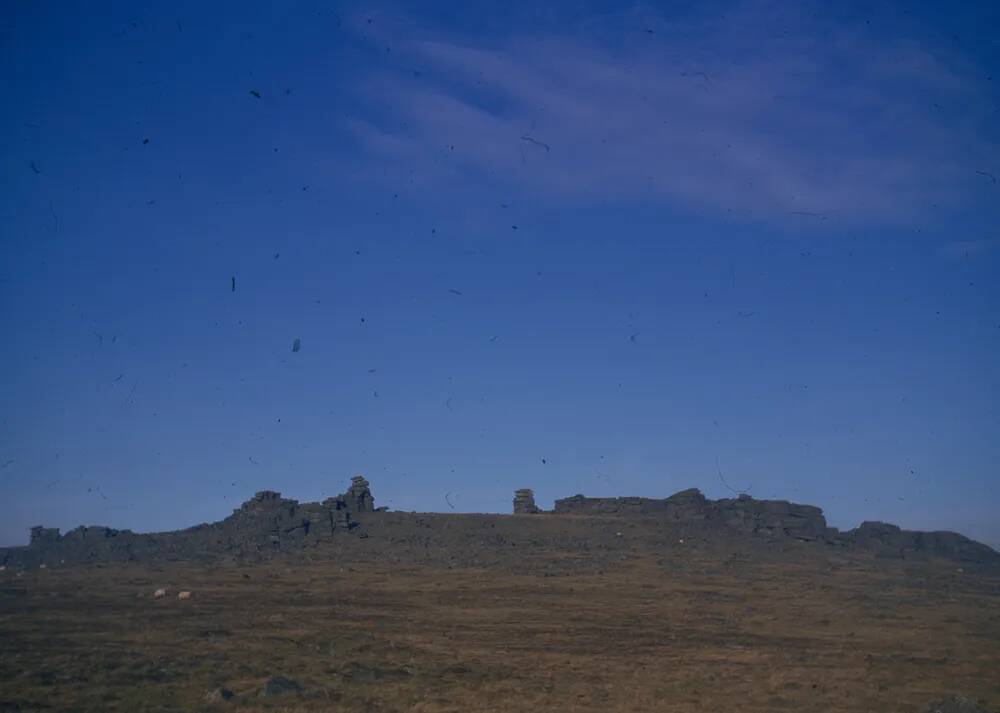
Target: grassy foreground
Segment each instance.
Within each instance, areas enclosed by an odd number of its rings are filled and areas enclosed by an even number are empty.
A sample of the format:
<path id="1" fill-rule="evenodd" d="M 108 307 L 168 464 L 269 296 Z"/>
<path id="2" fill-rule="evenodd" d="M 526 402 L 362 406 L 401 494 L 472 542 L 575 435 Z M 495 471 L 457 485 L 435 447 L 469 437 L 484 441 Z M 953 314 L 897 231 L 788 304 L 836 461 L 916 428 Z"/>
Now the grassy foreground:
<path id="1" fill-rule="evenodd" d="M 406 711 L 916 711 L 944 693 L 957 692 L 1000 708 L 1000 579 L 963 573 L 955 566 L 858 561 L 834 566 L 822 561 L 781 564 L 692 557 L 682 561 L 639 556 L 608 571 L 557 576 L 520 575 L 502 571 L 352 562 L 272 563 L 252 566 L 171 564 L 160 567 L 117 565 L 0 573 L 0 711 Z M 279 674 L 296 680 L 303 691 L 264 695 L 265 680 Z M 206 694 L 221 686 L 235 693 L 227 703 L 206 703 Z M 157 587 L 167 587 L 168 597 L 153 599 Z M 191 590 L 191 600 L 177 600 L 177 591 Z"/>

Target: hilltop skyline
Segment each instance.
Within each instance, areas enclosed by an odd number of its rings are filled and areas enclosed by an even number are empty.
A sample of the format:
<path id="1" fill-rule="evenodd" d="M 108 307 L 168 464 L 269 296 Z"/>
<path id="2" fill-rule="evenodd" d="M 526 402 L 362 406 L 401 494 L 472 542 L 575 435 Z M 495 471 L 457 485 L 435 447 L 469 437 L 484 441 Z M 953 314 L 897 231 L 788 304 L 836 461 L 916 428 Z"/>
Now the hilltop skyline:
<path id="1" fill-rule="evenodd" d="M 557 3 L 530 10 L 491 4 L 340 4 L 175 3 L 151 12 L 115 2 L 93 6 L 18 6 L 0 29 L 8 110 L 0 118 L 0 256 L 0 545 L 24 544 L 28 527 L 106 523 L 161 531 L 217 518 L 254 491 L 272 489 L 306 502 L 336 494 L 346 476 L 361 472 L 390 497 L 380 504 L 404 511 L 507 512 L 514 489 L 531 486 L 542 508 L 568 493 L 662 497 L 695 486 L 714 499 L 747 489 L 752 496 L 822 504 L 830 524 L 845 530 L 874 519 L 917 530 L 953 530 L 999 548 L 1000 353 L 1000 157 L 996 127 L 1000 9 L 983 3 L 954 7 L 893 3 L 883 6 L 726 2 L 699 7 Z"/>

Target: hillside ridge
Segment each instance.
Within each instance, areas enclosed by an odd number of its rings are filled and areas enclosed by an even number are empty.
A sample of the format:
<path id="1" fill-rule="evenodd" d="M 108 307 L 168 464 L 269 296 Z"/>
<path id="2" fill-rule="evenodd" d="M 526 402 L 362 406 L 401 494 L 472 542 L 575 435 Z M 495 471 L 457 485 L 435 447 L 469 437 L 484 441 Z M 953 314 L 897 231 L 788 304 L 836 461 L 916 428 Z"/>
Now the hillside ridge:
<path id="1" fill-rule="evenodd" d="M 103 526 L 78 527 L 63 534 L 56 528 L 34 527 L 27 546 L 0 548 L 0 566 L 16 568 L 122 561 L 195 560 L 219 557 L 243 561 L 311 551 L 326 547 L 358 547 L 357 540 L 374 539 L 371 544 L 391 554 L 392 547 L 415 561 L 424 559 L 413 543 L 422 543 L 423 549 L 462 550 L 468 563 L 491 559 L 475 556 L 475 547 L 485 550 L 515 547 L 519 535 L 531 546 L 590 554 L 603 532 L 592 527 L 593 536 L 577 533 L 578 519 L 592 520 L 594 525 L 620 520 L 643 524 L 649 534 L 644 545 L 659 550 L 688 531 L 729 544 L 799 542 L 819 547 L 905 559 L 940 558 L 956 562 L 1000 567 L 1000 552 L 952 531 L 909 531 L 888 523 L 867 520 L 855 529 L 844 531 L 828 526 L 821 508 L 782 500 L 759 500 L 746 495 L 712 500 L 693 487 L 664 498 L 632 497 L 593 498 L 580 494 L 556 500 L 551 512 L 537 508 L 531 488 L 515 491 L 512 515 L 387 512 L 388 508 L 376 508 L 368 480 L 356 475 L 345 493 L 319 502 L 301 503 L 273 491 L 260 491 L 222 520 L 171 532 L 140 533 Z M 503 524 L 492 539 L 481 538 L 480 530 L 496 530 L 499 522 Z"/>

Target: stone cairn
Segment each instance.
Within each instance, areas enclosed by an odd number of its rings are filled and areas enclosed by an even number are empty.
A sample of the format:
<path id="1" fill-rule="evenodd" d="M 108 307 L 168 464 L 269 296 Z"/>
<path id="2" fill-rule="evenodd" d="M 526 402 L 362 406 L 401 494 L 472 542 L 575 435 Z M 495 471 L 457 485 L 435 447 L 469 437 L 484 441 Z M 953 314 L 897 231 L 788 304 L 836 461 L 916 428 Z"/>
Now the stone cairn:
<path id="1" fill-rule="evenodd" d="M 351 486 L 347 492 L 341 497 L 346 501 L 348 509 L 353 512 L 372 512 L 375 510 L 374 503 L 374 499 L 371 494 L 369 482 L 362 476 L 358 475 L 351 478 Z"/>
<path id="2" fill-rule="evenodd" d="M 536 506 L 532 489 L 525 488 L 516 490 L 513 502 L 513 510 L 514 514 L 535 514 L 540 512 L 539 508 Z"/>

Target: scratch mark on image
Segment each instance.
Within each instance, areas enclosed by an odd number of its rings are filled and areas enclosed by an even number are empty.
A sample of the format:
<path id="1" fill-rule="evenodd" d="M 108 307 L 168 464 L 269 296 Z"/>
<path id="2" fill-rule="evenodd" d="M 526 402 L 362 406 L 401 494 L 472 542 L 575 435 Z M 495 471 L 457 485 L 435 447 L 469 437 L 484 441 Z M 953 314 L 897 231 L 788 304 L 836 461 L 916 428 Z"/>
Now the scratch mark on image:
<path id="1" fill-rule="evenodd" d="M 723 476 L 717 455 L 715 458 L 718 476 L 725 487 L 735 494 L 739 495 L 748 493 L 751 488 L 753 487 L 752 484 L 748 487 L 742 490 L 737 490 L 731 487 Z"/>
<path id="2" fill-rule="evenodd" d="M 550 146 L 543 142 L 539 141 L 527 134 L 520 136 L 522 141 L 525 141 L 538 146 L 544 148 L 547 152 L 550 151 Z"/>
<path id="3" fill-rule="evenodd" d="M 123 408 L 133 402 L 132 398 L 135 392 L 137 387 L 137 383 L 133 384 L 127 396 L 123 401 L 121 405 Z"/>

